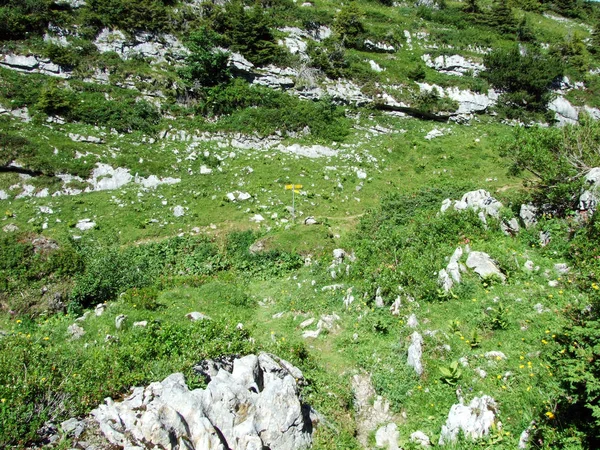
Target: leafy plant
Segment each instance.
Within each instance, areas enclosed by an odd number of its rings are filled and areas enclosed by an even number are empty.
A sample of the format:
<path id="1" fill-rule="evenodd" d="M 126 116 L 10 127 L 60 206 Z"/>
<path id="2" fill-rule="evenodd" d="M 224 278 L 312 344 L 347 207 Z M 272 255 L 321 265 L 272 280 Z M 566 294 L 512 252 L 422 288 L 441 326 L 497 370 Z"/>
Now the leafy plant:
<path id="1" fill-rule="evenodd" d="M 509 327 L 508 312 L 508 308 L 504 307 L 500 302 L 497 307 L 493 308 L 489 313 L 488 318 L 488 322 L 491 329 L 498 330 L 504 330 Z"/>
<path id="2" fill-rule="evenodd" d="M 440 366 L 438 369 L 440 373 L 440 379 L 445 383 L 451 386 L 456 385 L 460 379 L 462 375 L 462 370 L 459 366 L 459 361 L 453 361 L 448 367 Z"/>
<path id="3" fill-rule="evenodd" d="M 473 330 L 469 338 L 469 340 L 467 340 L 468 345 L 473 349 L 478 348 L 481 346 L 481 339 L 477 331 L 478 330 Z"/>
<path id="4" fill-rule="evenodd" d="M 452 319 L 448 321 L 448 324 L 449 332 L 455 334 L 460 333 L 460 322 L 457 320 Z"/>

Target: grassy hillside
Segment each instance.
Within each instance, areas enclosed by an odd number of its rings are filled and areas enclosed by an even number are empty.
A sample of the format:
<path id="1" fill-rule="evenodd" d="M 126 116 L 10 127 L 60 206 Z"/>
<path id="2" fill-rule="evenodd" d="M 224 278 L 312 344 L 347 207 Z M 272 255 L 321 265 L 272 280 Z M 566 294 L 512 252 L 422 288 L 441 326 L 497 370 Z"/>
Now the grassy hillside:
<path id="1" fill-rule="evenodd" d="M 423 431 L 435 447 L 459 389 L 466 401 L 489 394 L 498 404 L 495 427 L 476 442 L 463 436 L 448 448 L 517 448 L 524 429 L 530 436 L 525 448 L 593 449 L 598 447 L 598 222 L 592 210 L 578 211 L 585 174 L 598 165 L 599 125 L 582 114 L 578 125 L 559 128 L 550 102 L 564 97 L 575 110 L 597 114 L 598 5 L 580 1 L 356 1 L 345 4 L 329 1 L 210 2 L 91 0 L 83 2 L 0 1 L 0 429 L 0 446 L 20 448 L 44 445 L 43 424 L 84 416 L 107 397 L 120 398 L 133 386 L 147 385 L 180 370 L 191 388 L 204 385 L 191 368 L 203 358 L 268 350 L 300 367 L 308 381 L 301 395 L 324 419 L 315 431 L 314 449 L 361 448 L 362 436 L 352 394 L 352 376 L 369 373 L 376 393 L 390 403 L 390 422 L 397 423 L 401 448 L 418 448 L 410 434 Z M 486 253 L 494 260 L 504 280 L 465 270 L 460 283 L 445 291 L 437 277 L 457 249 Z M 504 207 L 483 222 L 475 210 L 440 212 L 444 201 L 478 189 L 489 191 Z M 422 375 L 406 364 L 414 331 L 423 337 Z M 538 206 L 537 223 L 527 228 L 519 216 L 522 204 Z M 442 70 L 430 62 L 441 56 L 459 65 Z M 195 310 L 211 319 L 192 322 L 185 315 Z M 65 437 L 57 448 L 69 448 L 77 442 Z M 290 184 L 300 184 L 292 207 Z M 506 228 L 512 218 L 521 224 L 518 231 Z M 115 319 L 126 314 L 125 325 L 117 330 Z M 463 114 L 465 104 L 486 105 Z M 375 429 L 365 439 L 375 448 Z"/>

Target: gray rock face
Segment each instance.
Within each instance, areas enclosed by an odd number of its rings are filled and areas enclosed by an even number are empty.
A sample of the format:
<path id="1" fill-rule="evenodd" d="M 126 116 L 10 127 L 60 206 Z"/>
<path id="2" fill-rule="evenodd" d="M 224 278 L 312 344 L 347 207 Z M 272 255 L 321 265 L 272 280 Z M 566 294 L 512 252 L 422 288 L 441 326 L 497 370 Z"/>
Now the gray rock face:
<path id="1" fill-rule="evenodd" d="M 155 63 L 168 61 L 173 62 L 181 61 L 186 57 L 189 52 L 175 36 L 167 34 L 156 35 L 151 33 L 144 32 L 136 34 L 130 40 L 121 30 L 112 30 L 105 28 L 100 33 L 94 42 L 100 53 L 115 52 L 123 59 L 130 59 L 138 56 L 149 58 Z"/>
<path id="2" fill-rule="evenodd" d="M 250 450 L 268 448 L 274 450 L 307 449 L 312 443 L 312 423 L 309 417 L 310 408 L 300 402 L 297 380 L 302 381 L 302 373 L 289 363 L 272 355 L 263 353 L 257 356 L 250 355 L 234 360 L 232 369 L 228 371 L 226 367 L 220 367 L 205 389 L 189 390 L 181 373 L 171 375 L 161 382 L 152 383 L 146 388 L 138 387 L 133 389 L 133 393 L 121 402 L 114 402 L 110 399 L 92 412 L 102 432 L 112 444 L 125 447 L 201 450 L 207 449 L 224 450 Z"/>
<path id="3" fill-rule="evenodd" d="M 32 73 L 38 73 L 61 78 L 70 78 L 71 72 L 63 70 L 61 67 L 53 63 L 48 59 L 32 55 L 27 56 L 14 54 L 7 54 L 0 57 L 0 67 L 3 67 L 21 72 Z"/>
<path id="4" fill-rule="evenodd" d="M 428 54 L 424 54 L 421 58 L 429 68 L 430 67 L 439 72 L 451 75 L 462 76 L 470 72 L 476 77 L 481 71 L 485 70 L 485 65 L 471 61 L 460 55 L 453 55 L 449 56 L 443 55 L 433 58 Z"/>
<path id="5" fill-rule="evenodd" d="M 417 375 L 421 376 L 423 372 L 423 368 L 421 359 L 422 357 L 422 350 L 423 338 L 419 333 L 415 331 L 411 337 L 411 344 L 408 349 L 408 353 L 407 364 L 411 367 L 413 367 Z"/>
<path id="6" fill-rule="evenodd" d="M 480 398 L 476 397 L 472 400 L 468 406 L 461 403 L 452 405 L 446 423 L 442 427 L 439 441 L 439 445 L 455 442 L 458 436 L 461 431 L 467 439 L 477 439 L 487 435 L 494 424 L 496 423 L 497 405 L 494 399 L 489 396 L 485 395 Z"/>
<path id="7" fill-rule="evenodd" d="M 471 251 L 467 259 L 466 265 L 473 270 L 484 279 L 492 277 L 498 277 L 503 283 L 506 279 L 505 276 L 499 269 L 496 263 L 487 253 L 475 251 Z"/>
<path id="8" fill-rule="evenodd" d="M 537 218 L 538 208 L 531 204 L 522 204 L 521 206 L 519 215 L 523 222 L 526 228 L 528 229 L 537 224 Z"/>
<path id="9" fill-rule="evenodd" d="M 591 169 L 585 176 L 584 189 L 579 198 L 579 210 L 591 213 L 595 212 L 598 202 L 598 189 L 600 185 L 600 168 L 596 167 Z"/>

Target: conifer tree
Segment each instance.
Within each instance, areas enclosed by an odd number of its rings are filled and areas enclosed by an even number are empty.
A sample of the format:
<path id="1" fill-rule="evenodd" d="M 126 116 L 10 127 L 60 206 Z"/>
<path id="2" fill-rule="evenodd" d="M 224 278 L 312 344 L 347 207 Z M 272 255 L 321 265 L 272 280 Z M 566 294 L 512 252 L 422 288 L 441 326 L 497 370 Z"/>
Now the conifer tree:
<path id="1" fill-rule="evenodd" d="M 465 12 L 473 14 L 477 13 L 481 10 L 479 8 L 478 1 L 476 0 L 466 0 L 465 11 Z"/>
<path id="2" fill-rule="evenodd" d="M 518 25 L 511 8 L 505 1 L 501 0 L 496 2 L 493 6 L 487 21 L 489 25 L 495 28 L 502 33 L 516 33 L 517 31 Z"/>

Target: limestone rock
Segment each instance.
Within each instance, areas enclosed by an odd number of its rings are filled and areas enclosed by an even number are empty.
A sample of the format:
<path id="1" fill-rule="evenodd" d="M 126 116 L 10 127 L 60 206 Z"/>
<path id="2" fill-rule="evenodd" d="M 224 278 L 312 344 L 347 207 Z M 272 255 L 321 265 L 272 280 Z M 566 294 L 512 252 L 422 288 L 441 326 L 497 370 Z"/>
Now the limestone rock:
<path id="1" fill-rule="evenodd" d="M 207 320 L 212 319 L 208 316 L 202 313 L 195 311 L 193 312 L 187 313 L 185 317 L 192 321 Z"/>
<path id="2" fill-rule="evenodd" d="M 15 232 L 19 230 L 18 226 L 15 225 L 15 224 L 9 223 L 11 224 L 8 224 L 3 227 L 3 231 L 7 233 Z"/>
<path id="3" fill-rule="evenodd" d="M 173 208 L 173 213 L 174 217 L 182 217 L 185 213 L 185 208 L 180 205 L 178 205 Z"/>
<path id="4" fill-rule="evenodd" d="M 484 356 L 488 359 L 501 360 L 506 360 L 507 358 L 505 354 L 503 352 L 499 351 L 488 351 L 490 352 L 486 352 Z"/>
<path id="5" fill-rule="evenodd" d="M 90 230 L 96 226 L 96 223 L 91 220 L 92 219 L 87 218 L 85 219 L 79 220 L 75 227 L 82 231 Z"/>
<path id="6" fill-rule="evenodd" d="M 531 204 L 522 204 L 520 210 L 519 216 L 520 216 L 526 228 L 528 229 L 537 224 L 537 218 L 538 208 Z"/>
<path id="7" fill-rule="evenodd" d="M 297 368 L 273 355 L 264 353 L 235 359 L 231 371 L 221 365 L 205 389 L 189 390 L 181 373 L 171 375 L 161 382 L 152 383 L 145 388 L 136 387 L 130 396 L 119 402 L 108 399 L 91 413 L 99 425 L 101 431 L 113 445 L 125 447 L 201 450 L 199 449 L 244 450 L 268 448 L 274 450 L 307 449 L 312 443 L 312 423 L 310 419 L 310 408 L 300 401 L 298 382 L 302 380 L 302 374 Z"/>
<path id="8" fill-rule="evenodd" d="M 468 439 L 477 439 L 487 435 L 492 427 L 496 424 L 496 415 L 498 411 L 497 405 L 494 399 L 489 396 L 485 395 L 481 397 L 475 397 L 468 406 L 461 403 L 455 404 L 450 409 L 446 423 L 442 427 L 439 441 L 439 445 L 451 444 L 456 441 L 460 432 Z"/>
<path id="9" fill-rule="evenodd" d="M 392 417 L 390 413 L 390 405 L 388 401 L 382 397 L 377 395 L 374 388 L 369 374 L 357 374 L 352 377 L 352 387 L 354 399 L 354 407 L 356 414 L 356 424 L 358 441 L 366 448 L 367 447 L 369 434 L 377 429 L 378 426 L 391 421 Z"/>
<path id="10" fill-rule="evenodd" d="M 384 448 L 390 450 L 399 450 L 398 443 L 399 433 L 396 424 L 391 423 L 378 429 L 375 436 L 377 448 Z"/>
<path id="11" fill-rule="evenodd" d="M 415 331 L 411 337 L 411 343 L 408 349 L 408 353 L 407 364 L 411 367 L 413 367 L 417 375 L 421 376 L 423 372 L 423 368 L 421 359 L 422 357 L 422 350 L 423 338 L 419 333 Z"/>
<path id="12" fill-rule="evenodd" d="M 466 265 L 477 273 L 481 278 L 485 279 L 493 277 L 494 278 L 499 278 L 503 283 L 506 279 L 506 276 L 500 271 L 496 263 L 487 253 L 475 251 L 471 251 L 467 259 Z"/>
<path id="13" fill-rule="evenodd" d="M 119 330 L 123 328 L 126 320 L 127 318 L 127 316 L 123 314 L 119 314 L 115 319 L 115 326 L 117 330 Z"/>
<path id="14" fill-rule="evenodd" d="M 102 303 L 96 306 L 95 311 L 94 311 L 96 316 L 102 316 L 106 309 L 106 304 Z"/>
<path id="15" fill-rule="evenodd" d="M 598 202 L 598 189 L 600 186 L 600 167 L 594 167 L 586 175 L 584 181 L 584 189 L 579 198 L 579 205 L 578 207 L 580 211 L 585 211 L 591 213 L 595 212 Z"/>
<path id="16" fill-rule="evenodd" d="M 83 328 L 76 324 L 71 324 L 67 329 L 68 334 L 70 335 L 72 340 L 77 340 L 84 336 L 85 335 L 85 331 Z"/>
<path id="17" fill-rule="evenodd" d="M 417 432 L 413 432 L 410 436 L 410 441 L 423 447 L 427 448 L 431 447 L 431 443 L 429 438 L 424 432 L 420 431 L 415 431 Z"/>
<path id="18" fill-rule="evenodd" d="M 401 301 L 401 297 L 399 296 L 398 296 L 390 307 L 390 311 L 392 315 L 396 316 L 400 314 Z"/>
<path id="19" fill-rule="evenodd" d="M 443 55 L 433 58 L 428 54 L 424 54 L 422 59 L 428 67 L 430 67 L 439 72 L 451 75 L 460 76 L 470 73 L 474 76 L 476 76 L 482 71 L 486 69 L 484 65 L 467 59 L 460 55 L 450 55 L 452 56 Z"/>
<path id="20" fill-rule="evenodd" d="M 407 326 L 410 328 L 417 328 L 419 324 L 419 323 L 415 314 L 411 314 L 408 319 L 407 322 Z"/>

